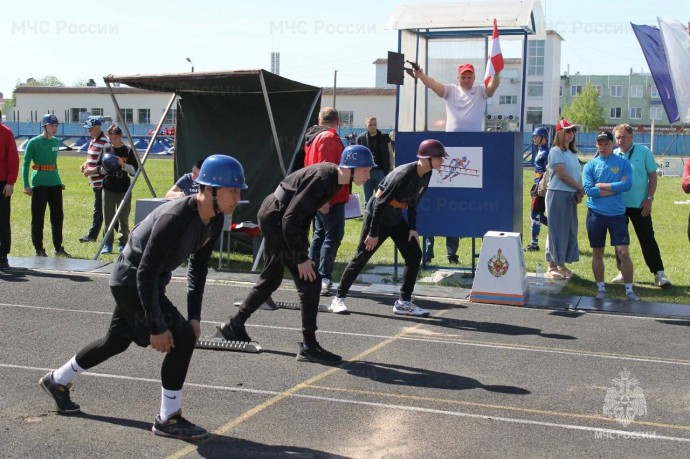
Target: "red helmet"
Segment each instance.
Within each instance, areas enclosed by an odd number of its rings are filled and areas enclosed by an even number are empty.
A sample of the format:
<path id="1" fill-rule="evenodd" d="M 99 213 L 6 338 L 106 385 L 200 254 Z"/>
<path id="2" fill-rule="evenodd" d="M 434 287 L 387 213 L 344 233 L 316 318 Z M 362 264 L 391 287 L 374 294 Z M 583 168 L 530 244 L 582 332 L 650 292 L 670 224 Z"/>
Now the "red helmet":
<path id="1" fill-rule="evenodd" d="M 447 158 L 450 156 L 446 153 L 444 145 L 440 141 L 433 139 L 428 139 L 421 142 L 418 150 L 417 157 L 425 159 L 434 157 Z"/>

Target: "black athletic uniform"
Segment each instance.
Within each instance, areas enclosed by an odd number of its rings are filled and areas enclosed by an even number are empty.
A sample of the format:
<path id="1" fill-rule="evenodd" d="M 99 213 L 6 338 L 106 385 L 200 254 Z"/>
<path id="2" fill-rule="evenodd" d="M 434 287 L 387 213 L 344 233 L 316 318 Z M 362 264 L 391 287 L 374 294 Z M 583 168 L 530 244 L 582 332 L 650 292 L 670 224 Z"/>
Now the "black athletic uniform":
<path id="1" fill-rule="evenodd" d="M 428 186 L 433 171 L 429 171 L 420 177 L 417 172 L 417 161 L 396 167 L 380 182 L 377 193 L 370 198 L 368 202 L 357 252 L 344 271 L 337 291 L 337 298 L 346 298 L 348 291 L 361 271 L 375 252 L 390 236 L 405 260 L 403 275 L 403 282 L 400 289 L 400 300 L 410 301 L 421 261 L 422 253 L 417 241 L 409 239 L 409 230 L 416 230 L 416 208 Z M 371 251 L 366 250 L 364 242 L 367 236 L 379 238 L 377 246 Z M 403 210 L 407 211 L 406 219 L 403 214 Z"/>
<path id="2" fill-rule="evenodd" d="M 132 230 L 124 252 L 119 255 L 110 277 L 110 286 L 116 305 L 108 332 L 105 337 L 88 345 L 75 356 L 80 368 L 89 369 L 122 352 L 133 342 L 142 347 L 150 345 L 150 337 L 171 330 L 175 346 L 166 354 L 162 366 L 161 375 L 163 388 L 170 390 L 181 390 L 197 338 L 188 320 L 200 320 L 201 306 L 211 253 L 222 230 L 224 216 L 219 214 L 206 225 L 199 218 L 196 195 L 169 202 L 157 208 Z M 187 299 L 188 314 L 186 319 L 165 295 L 165 290 L 172 276 L 172 271 L 181 265 L 189 258 Z"/>
<path id="3" fill-rule="evenodd" d="M 316 278 L 313 282 L 300 279 L 297 265 L 308 260 L 309 241 L 308 237 L 311 225 L 317 211 L 335 195 L 342 185 L 338 184 L 338 165 L 330 163 L 319 163 L 304 168 L 289 175 L 282 181 L 275 192 L 265 198 L 257 216 L 264 239 L 264 258 L 265 266 L 259 280 L 241 306 L 233 321 L 240 326 L 259 308 L 282 283 L 284 266 L 289 269 L 295 282 L 301 302 L 302 330 L 306 345 L 315 344 L 316 319 L 322 280 L 315 269 Z"/>

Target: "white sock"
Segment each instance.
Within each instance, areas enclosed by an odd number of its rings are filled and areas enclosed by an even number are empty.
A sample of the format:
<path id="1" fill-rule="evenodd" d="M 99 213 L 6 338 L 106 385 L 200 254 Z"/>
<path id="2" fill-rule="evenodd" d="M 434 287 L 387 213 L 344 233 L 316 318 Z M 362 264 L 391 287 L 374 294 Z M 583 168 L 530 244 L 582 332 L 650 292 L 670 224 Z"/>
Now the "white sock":
<path id="1" fill-rule="evenodd" d="M 596 282 L 597 287 L 598 291 L 605 291 L 605 282 Z"/>
<path id="2" fill-rule="evenodd" d="M 625 287 L 626 294 L 634 292 L 633 291 L 633 284 L 631 283 L 627 283 L 626 282 Z"/>
<path id="3" fill-rule="evenodd" d="M 66 385 L 70 383 L 77 375 L 84 371 L 76 362 L 76 355 L 61 367 L 53 372 L 52 378 L 55 383 L 62 385 Z"/>
<path id="4" fill-rule="evenodd" d="M 161 393 L 161 405 L 159 417 L 160 417 L 161 421 L 166 422 L 171 416 L 181 409 L 181 390 L 175 391 L 162 388 Z"/>

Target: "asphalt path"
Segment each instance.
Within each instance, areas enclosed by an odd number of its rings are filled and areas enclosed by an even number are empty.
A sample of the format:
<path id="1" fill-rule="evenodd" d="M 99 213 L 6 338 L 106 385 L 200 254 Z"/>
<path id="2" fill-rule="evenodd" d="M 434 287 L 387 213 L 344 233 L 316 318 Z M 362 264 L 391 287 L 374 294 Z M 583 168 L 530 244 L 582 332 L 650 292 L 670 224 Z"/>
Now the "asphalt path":
<path id="1" fill-rule="evenodd" d="M 688 321 L 477 304 L 451 299 L 418 299 L 417 304 L 433 311 L 430 318 L 411 318 L 392 315 L 392 297 L 362 295 L 348 299 L 349 316 L 320 313 L 318 339 L 326 349 L 341 354 L 347 360 L 336 368 L 294 360 L 301 334 L 298 310 L 258 311 L 248 322 L 248 333 L 264 348 L 261 354 L 196 349 L 183 393 L 183 415 L 214 433 L 207 441 L 191 443 L 154 436 L 150 430 L 160 402 L 160 353 L 132 345 L 126 352 L 77 377 L 71 393 L 84 412 L 75 416 L 56 415 L 52 401 L 37 385 L 38 379 L 73 356 L 84 345 L 104 335 L 113 305 L 105 275 L 26 270 L 0 276 L 0 382 L 0 456 L 5 457 L 129 458 L 134 457 L 530 457 L 690 457 L 690 363 Z M 207 335 L 235 309 L 231 304 L 249 292 L 250 284 L 212 281 L 206 287 L 201 334 Z M 186 281 L 176 278 L 169 287 L 169 297 L 185 311 Z M 629 398 L 644 399 L 646 411 L 632 411 L 627 426 L 621 410 Z M 284 288 L 275 293 L 274 300 L 297 301 L 296 291 Z M 609 405 L 620 410 L 608 417 L 602 413 L 610 391 Z"/>

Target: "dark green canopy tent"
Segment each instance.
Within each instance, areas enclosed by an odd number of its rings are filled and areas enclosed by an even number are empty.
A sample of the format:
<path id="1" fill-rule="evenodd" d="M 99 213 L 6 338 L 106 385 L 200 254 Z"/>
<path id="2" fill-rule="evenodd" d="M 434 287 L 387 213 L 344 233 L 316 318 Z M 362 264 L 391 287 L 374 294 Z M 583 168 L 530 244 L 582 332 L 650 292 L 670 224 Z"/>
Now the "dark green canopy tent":
<path id="1" fill-rule="evenodd" d="M 239 207 L 233 216 L 234 221 L 256 221 L 256 214 L 264 198 L 275 189 L 282 178 L 289 172 L 302 166 L 294 163 L 306 130 L 311 125 L 316 124 L 320 105 L 321 89 L 284 78 L 264 70 L 242 70 L 237 71 L 117 76 L 110 75 L 103 78 L 109 89 L 112 83 L 124 84 L 132 87 L 174 94 L 161 120 L 160 126 L 170 108 L 176 103 L 177 111 L 175 150 L 175 177 L 171 177 L 171 186 L 176 178 L 190 170 L 197 161 L 210 155 L 219 153 L 231 155 L 242 163 L 249 189 L 242 192 L 242 197 L 249 200 L 250 204 Z M 116 107 L 120 112 L 115 96 L 110 92 Z"/>

